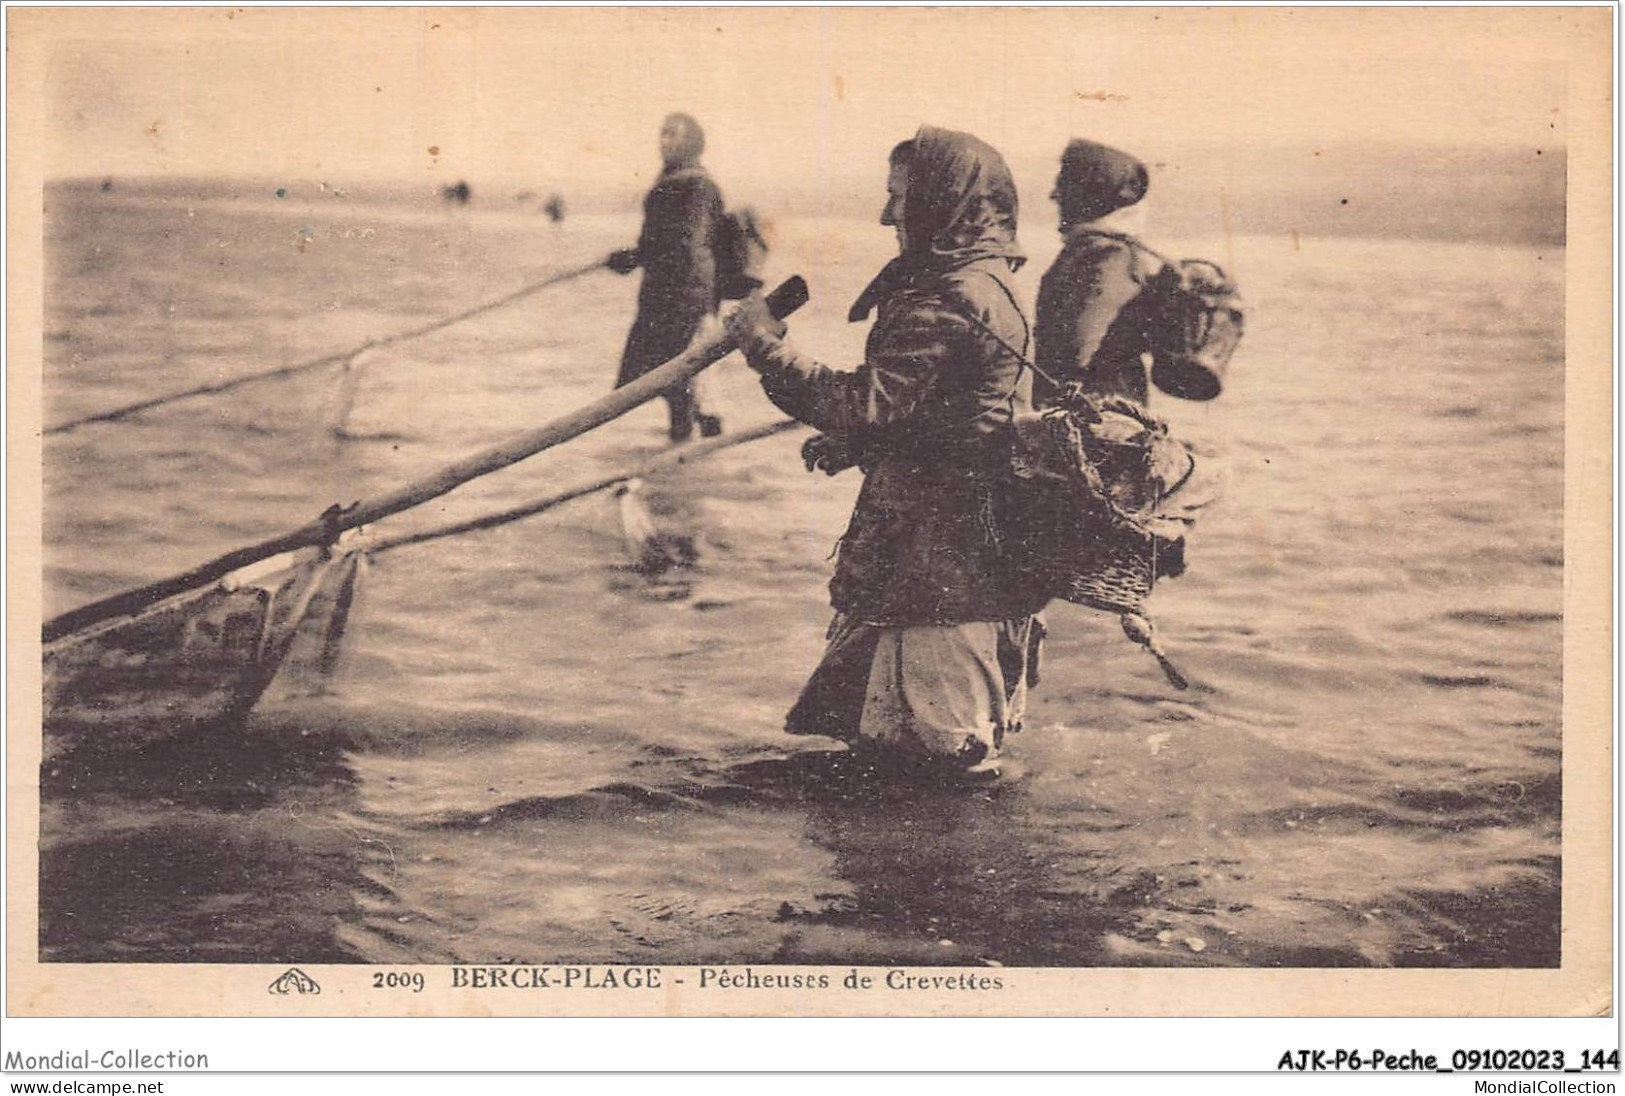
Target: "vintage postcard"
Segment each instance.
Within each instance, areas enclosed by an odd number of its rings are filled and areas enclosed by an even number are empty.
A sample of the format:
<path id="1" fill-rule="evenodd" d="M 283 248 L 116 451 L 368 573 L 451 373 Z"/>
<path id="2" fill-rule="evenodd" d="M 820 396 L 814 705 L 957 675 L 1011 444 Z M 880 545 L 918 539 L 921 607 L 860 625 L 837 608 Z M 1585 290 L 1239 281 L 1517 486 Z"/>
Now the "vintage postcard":
<path id="1" fill-rule="evenodd" d="M 12 1016 L 1595 1016 L 1612 1012 L 1611 494 L 1612 11 L 1607 8 L 213 8 L 9 9 L 7 1009 Z"/>

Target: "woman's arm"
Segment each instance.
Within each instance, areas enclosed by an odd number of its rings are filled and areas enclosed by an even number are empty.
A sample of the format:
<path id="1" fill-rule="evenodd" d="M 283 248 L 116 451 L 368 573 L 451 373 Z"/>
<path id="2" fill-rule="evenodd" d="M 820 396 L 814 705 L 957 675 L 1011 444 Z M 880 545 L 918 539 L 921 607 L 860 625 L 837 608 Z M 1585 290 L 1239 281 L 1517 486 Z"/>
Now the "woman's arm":
<path id="1" fill-rule="evenodd" d="M 786 413 L 829 434 L 857 440 L 874 437 L 911 416 L 970 334 L 968 321 L 929 294 L 910 292 L 908 299 L 887 310 L 871 337 L 867 359 L 852 371 L 835 370 L 816 362 L 763 326 L 751 326 L 746 316 L 729 323 L 751 366 L 760 373 L 763 389 L 773 403 Z"/>

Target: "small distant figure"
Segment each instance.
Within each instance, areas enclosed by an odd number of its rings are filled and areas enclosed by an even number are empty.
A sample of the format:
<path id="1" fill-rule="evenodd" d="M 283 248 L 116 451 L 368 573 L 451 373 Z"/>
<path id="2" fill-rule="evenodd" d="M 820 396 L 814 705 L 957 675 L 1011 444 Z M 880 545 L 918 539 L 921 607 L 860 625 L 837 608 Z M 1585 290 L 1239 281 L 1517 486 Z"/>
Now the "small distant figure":
<path id="1" fill-rule="evenodd" d="M 561 195 L 555 192 L 549 196 L 543 207 L 544 211 L 552 223 L 557 224 L 564 220 L 566 213 L 565 203 Z"/>
<path id="2" fill-rule="evenodd" d="M 471 187 L 466 181 L 460 180 L 455 184 L 442 187 L 442 196 L 446 201 L 464 205 L 468 204 L 471 198 Z"/>
<path id="3" fill-rule="evenodd" d="M 109 193 L 113 191 L 114 187 L 114 182 L 112 177 L 105 177 L 101 184 L 100 189 L 102 193 Z"/>
<path id="4" fill-rule="evenodd" d="M 612 253 L 606 265 L 624 276 L 641 266 L 645 272 L 639 293 L 637 315 L 627 340 L 616 385 L 622 387 L 683 352 L 706 319 L 716 313 L 721 298 L 715 242 L 726 212 L 721 193 L 699 160 L 705 146 L 704 132 L 694 117 L 676 112 L 665 119 L 659 136 L 663 170 L 644 201 L 644 219 L 637 246 Z M 685 382 L 663 393 L 669 409 L 669 436 L 674 443 L 689 440 L 696 425 L 705 438 L 722 433 L 721 417 L 704 409 L 693 382 Z"/>

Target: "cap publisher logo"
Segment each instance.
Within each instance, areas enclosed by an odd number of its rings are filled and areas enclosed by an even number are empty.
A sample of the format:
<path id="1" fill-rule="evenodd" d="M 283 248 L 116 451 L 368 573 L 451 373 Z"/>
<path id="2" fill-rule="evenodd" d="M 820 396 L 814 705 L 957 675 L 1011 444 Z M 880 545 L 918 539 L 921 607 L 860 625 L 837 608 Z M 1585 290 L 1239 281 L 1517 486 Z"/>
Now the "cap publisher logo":
<path id="1" fill-rule="evenodd" d="M 321 991 L 319 984 L 307 974 L 297 968 L 291 968 L 270 984 L 267 992 L 280 995 L 296 994 L 301 995 L 318 995 Z"/>

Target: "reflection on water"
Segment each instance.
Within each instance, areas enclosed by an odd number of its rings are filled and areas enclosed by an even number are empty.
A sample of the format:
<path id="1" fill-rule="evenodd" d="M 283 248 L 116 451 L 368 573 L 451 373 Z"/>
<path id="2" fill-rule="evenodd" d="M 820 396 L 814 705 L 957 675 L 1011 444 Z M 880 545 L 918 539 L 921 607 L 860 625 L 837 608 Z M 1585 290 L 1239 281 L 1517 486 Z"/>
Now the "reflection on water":
<path id="1" fill-rule="evenodd" d="M 42 774 L 41 945 L 43 956 L 68 961 L 276 961 L 295 954 L 315 962 L 357 958 L 333 938 L 336 921 L 353 916 L 365 885 L 350 859 L 348 834 L 331 832 L 355 798 L 353 775 L 333 743 L 319 744 L 300 736 L 263 739 L 254 750 L 242 750 L 236 727 L 217 727 L 194 738 L 169 742 L 133 757 L 126 752 L 114 757 L 86 749 L 55 762 Z M 254 823 L 255 818 L 277 818 L 277 828 Z"/>
<path id="2" fill-rule="evenodd" d="M 828 559 L 857 482 L 803 474 L 791 433 L 651 478 L 640 496 L 662 549 L 654 562 L 628 548 L 623 500 L 596 495 L 517 525 L 379 555 L 354 610 L 341 664 L 326 682 L 280 682 L 248 720 L 132 756 L 98 756 L 91 743 L 42 774 L 41 949 L 48 960 L 843 962 L 973 965 L 1554 966 L 1558 959 L 1562 529 L 1561 256 L 1516 248 L 1239 239 L 1228 241 L 1254 311 L 1229 392 L 1214 406 L 1159 404 L 1182 431 L 1230 453 L 1231 491 L 1192 546 L 1191 571 L 1155 597 L 1160 636 L 1195 685 L 1178 694 L 1108 615 L 1055 607 L 1042 681 L 1002 782 L 977 788 L 879 777 L 834 743 L 780 734 L 781 719 L 822 648 Z M 584 278 L 510 309 L 372 355 L 358 379 L 318 373 L 47 439 L 47 613 L 165 574 L 411 477 L 582 403 L 608 386 L 631 313 L 634 280 Z M 48 206 L 47 421 L 56 421 L 218 376 L 313 357 L 474 305 L 623 242 L 631 221 L 573 218 L 566 233 L 499 214 L 308 210 L 53 191 Z M 663 444 L 659 405 L 388 524 L 401 532 L 501 509 L 641 461 Z M 844 304 L 885 256 L 886 237 L 859 223 L 787 223 L 775 262 L 808 275 L 815 301 L 791 325 L 802 344 L 837 363 L 855 359 L 864 330 L 843 323 Z M 732 429 L 774 417 L 741 364 L 723 363 L 709 380 Z M 1034 272 L 1046 264 L 1044 232 L 1028 230 Z"/>

